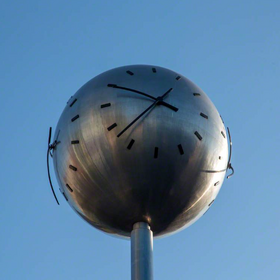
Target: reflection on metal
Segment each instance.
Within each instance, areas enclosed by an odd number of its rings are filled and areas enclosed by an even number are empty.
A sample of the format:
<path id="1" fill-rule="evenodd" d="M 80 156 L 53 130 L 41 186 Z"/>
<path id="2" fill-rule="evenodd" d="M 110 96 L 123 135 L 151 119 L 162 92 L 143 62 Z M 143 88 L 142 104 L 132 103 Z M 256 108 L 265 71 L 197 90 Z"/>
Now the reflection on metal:
<path id="1" fill-rule="evenodd" d="M 153 280 L 152 263 L 153 237 L 169 235 L 190 225 L 202 216 L 214 201 L 221 187 L 227 170 L 233 170 L 228 179 L 234 172 L 231 164 L 232 144 L 229 128 L 230 154 L 228 156 L 228 141 L 224 124 L 217 110 L 206 94 L 197 86 L 182 75 L 164 68 L 146 65 L 133 65 L 117 68 L 103 73 L 89 81 L 70 98 L 58 122 L 55 134 L 55 141 L 51 144 L 51 127 L 49 133 L 47 162 L 49 182 L 54 196 L 59 205 L 51 180 L 49 166 L 49 155 L 53 156 L 53 161 L 61 192 L 66 200 L 81 217 L 93 226 L 107 233 L 131 239 L 131 280 Z"/>
<path id="2" fill-rule="evenodd" d="M 217 110 L 206 94 L 197 86 L 182 75 L 165 68 L 145 65 L 134 65 L 113 69 L 99 75 L 88 82 L 70 99 L 63 112 L 57 125 L 55 137 L 59 134 L 61 143 L 53 150 L 55 171 L 60 187 L 68 198 L 68 202 L 77 213 L 89 223 L 104 232 L 129 238 L 134 224 L 141 221 L 149 225 L 155 237 L 171 234 L 190 225 L 202 216 L 211 201 L 216 198 L 223 182 L 228 165 L 228 139 L 221 136 L 221 131 L 226 131 L 223 123 Z M 217 181 L 221 183 L 217 186 L 213 186 Z M 72 193 L 66 184 L 71 185 Z"/>
<path id="3" fill-rule="evenodd" d="M 148 224 L 146 223 L 141 222 L 134 224 L 133 229 L 131 233 L 131 280 L 153 280 L 153 234 Z"/>

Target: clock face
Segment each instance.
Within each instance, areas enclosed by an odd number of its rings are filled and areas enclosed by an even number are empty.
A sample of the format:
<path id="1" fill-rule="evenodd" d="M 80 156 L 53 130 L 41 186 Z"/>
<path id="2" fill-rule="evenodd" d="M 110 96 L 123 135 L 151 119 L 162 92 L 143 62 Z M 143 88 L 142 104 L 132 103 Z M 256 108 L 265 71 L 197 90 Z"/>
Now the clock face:
<path id="1" fill-rule="evenodd" d="M 124 236 L 129 236 L 134 223 L 143 221 L 149 223 L 155 236 L 168 234 L 187 226 L 201 216 L 213 202 L 222 184 L 227 166 L 228 152 L 226 132 L 218 111 L 204 92 L 189 80 L 181 75 L 165 68 L 145 65 L 135 65 L 117 68 L 106 72 L 89 81 L 69 100 L 58 124 L 55 136 L 60 142 L 54 153 L 54 161 L 57 178 L 62 192 L 72 207 L 86 220 L 94 226 L 107 232 Z"/>

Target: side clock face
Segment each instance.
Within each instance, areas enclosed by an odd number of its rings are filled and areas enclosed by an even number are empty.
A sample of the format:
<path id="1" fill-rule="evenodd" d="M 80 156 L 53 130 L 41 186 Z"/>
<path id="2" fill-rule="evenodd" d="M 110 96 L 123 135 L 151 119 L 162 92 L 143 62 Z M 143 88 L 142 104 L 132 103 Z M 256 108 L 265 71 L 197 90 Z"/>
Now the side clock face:
<path id="1" fill-rule="evenodd" d="M 168 234 L 188 226 L 202 215 L 213 202 L 222 184 L 227 166 L 228 154 L 226 131 L 218 111 L 204 92 L 189 80 L 181 75 L 165 68 L 143 65 L 135 65 L 117 68 L 103 73 L 86 83 L 69 101 L 59 121 L 55 136 L 59 141 L 54 154 L 55 169 L 62 193 L 76 212 L 92 225 L 106 232 L 123 236 L 129 236 L 134 223 L 143 221 L 149 223 L 155 236 Z"/>

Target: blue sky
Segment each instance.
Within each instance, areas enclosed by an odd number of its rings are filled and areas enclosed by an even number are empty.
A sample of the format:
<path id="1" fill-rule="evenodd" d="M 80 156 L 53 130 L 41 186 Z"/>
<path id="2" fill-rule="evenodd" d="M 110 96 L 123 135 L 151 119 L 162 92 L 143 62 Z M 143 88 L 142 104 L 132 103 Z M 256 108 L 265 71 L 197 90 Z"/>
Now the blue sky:
<path id="1" fill-rule="evenodd" d="M 0 215 L 0 279 L 130 279 L 130 242 L 111 237 L 91 227 L 75 214 L 57 191 L 61 205 L 57 207 L 49 188 L 46 170 L 46 151 L 49 125 L 55 127 L 67 100 L 87 81 L 98 74 L 115 67 L 131 64 L 150 64 L 166 67 L 178 72 L 192 80 L 206 92 L 216 106 L 231 130 L 233 141 L 233 163 L 237 175 L 224 183 L 216 201 L 206 215 L 190 227 L 175 235 L 154 241 L 154 279 L 228 279 L 278 279 L 280 272 L 279 174 L 280 136 L 279 126 L 280 82 L 280 6 L 279 1 L 134 1 L 17 1 L 0 1 L 0 49 L 1 139 L 1 155 L 0 168 L 1 176 Z M 56 191 L 58 187 L 54 178 Z"/>

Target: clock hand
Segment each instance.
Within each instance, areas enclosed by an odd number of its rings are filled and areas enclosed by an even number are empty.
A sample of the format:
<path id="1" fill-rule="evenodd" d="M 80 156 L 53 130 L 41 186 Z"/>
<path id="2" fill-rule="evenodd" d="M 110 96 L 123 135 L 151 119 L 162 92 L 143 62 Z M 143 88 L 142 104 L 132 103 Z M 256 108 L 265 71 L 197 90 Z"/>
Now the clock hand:
<path id="1" fill-rule="evenodd" d="M 167 94 L 173 90 L 171 87 L 168 91 L 161 96 L 157 98 L 156 99 L 153 103 L 136 118 L 120 132 L 117 136 L 118 137 L 119 137 L 129 128 L 140 118 L 146 113 L 151 110 L 158 104 L 161 102 L 162 102 L 163 99 Z"/>
<path id="2" fill-rule="evenodd" d="M 154 107 L 156 106 L 159 101 L 160 100 L 155 100 L 153 103 L 135 119 L 120 132 L 117 136 L 118 137 L 119 137 L 131 126 L 140 118 L 146 113 Z"/>
<path id="3" fill-rule="evenodd" d="M 170 88 L 167 92 L 160 97 L 159 96 L 160 102 L 157 104 L 162 105 L 163 105 L 175 111 L 176 113 L 179 109 L 163 101 L 163 100 L 167 94 L 173 90 L 173 88 Z"/>
<path id="4" fill-rule="evenodd" d="M 163 105 L 175 111 L 176 113 L 178 110 L 179 109 L 175 107 L 163 101 L 163 100 L 167 94 L 173 90 L 173 88 L 170 88 L 165 94 L 158 98 L 159 100 L 160 98 L 160 102 L 157 104 L 162 105 Z"/>
<path id="5" fill-rule="evenodd" d="M 150 95 L 140 91 L 124 87 L 116 85 L 117 84 L 108 84 L 107 86 L 109 87 L 121 89 L 133 92 L 150 98 L 154 100 L 156 100 L 158 99 Z M 178 108 L 175 107 L 171 105 L 170 104 L 163 101 L 160 101 L 159 104 L 162 105 L 163 105 L 171 109 L 176 112 L 178 111 Z M 167 94 L 171 91 L 170 89 L 170 91 L 165 94 Z"/>
<path id="6" fill-rule="evenodd" d="M 154 100 L 156 100 L 156 98 L 152 96 L 137 90 L 132 89 L 124 87 L 119 86 L 115 84 L 108 84 L 108 87 L 111 87 L 125 90 L 137 93 L 138 94 L 148 97 Z"/>
<path id="7" fill-rule="evenodd" d="M 159 102 L 159 105 L 164 105 L 164 106 L 169 108 L 176 112 L 179 110 L 179 109 L 163 101 Z"/>
<path id="8" fill-rule="evenodd" d="M 174 89 L 172 88 L 170 88 L 167 92 L 163 94 L 160 98 L 163 100 L 166 95 Z"/>

